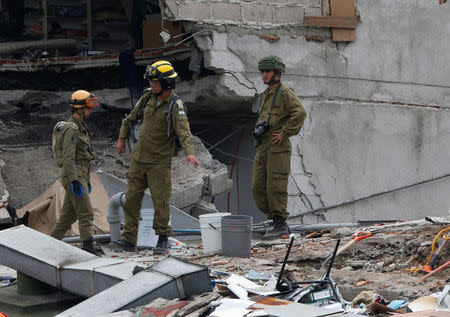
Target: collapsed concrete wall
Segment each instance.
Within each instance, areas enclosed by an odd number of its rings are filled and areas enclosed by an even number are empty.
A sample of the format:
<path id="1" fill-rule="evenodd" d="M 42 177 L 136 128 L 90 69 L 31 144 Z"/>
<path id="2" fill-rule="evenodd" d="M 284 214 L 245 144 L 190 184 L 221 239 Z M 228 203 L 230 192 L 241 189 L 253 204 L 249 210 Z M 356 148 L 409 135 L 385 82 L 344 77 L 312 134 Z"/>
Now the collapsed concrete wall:
<path id="1" fill-rule="evenodd" d="M 327 10 L 320 1 L 254 1 L 225 4 L 225 1 L 167 1 L 166 15 L 179 20 L 192 21 L 212 29 L 211 34 L 201 33 L 195 36 L 198 47 L 203 53 L 205 67 L 214 71 L 223 78 L 222 87 L 254 102 L 251 111 L 256 112 L 258 103 L 254 93 L 261 93 L 264 89 L 256 63 L 259 58 L 271 54 L 279 55 L 287 65 L 287 71 L 282 78 L 284 83 L 292 87 L 307 107 L 309 116 L 300 135 L 293 138 L 292 173 L 289 184 L 289 212 L 294 216 L 310 210 L 350 203 L 333 209 L 321 216 L 300 217 L 296 220 L 307 222 L 328 221 L 352 221 L 361 219 L 414 218 L 430 215 L 446 215 L 450 202 L 445 193 L 450 190 L 448 161 L 450 153 L 441 146 L 449 141 L 450 76 L 447 69 L 450 62 L 450 56 L 444 53 L 450 48 L 448 31 L 450 7 L 434 1 L 380 1 L 360 0 L 356 1 L 360 16 L 356 43 L 334 43 L 329 38 L 322 43 L 308 41 L 302 23 L 304 15 L 320 15 L 316 9 Z M 276 36 L 276 41 L 270 41 L 260 35 L 262 31 Z M 246 173 L 246 184 L 250 184 L 250 173 Z M 249 154 L 253 151 L 247 148 L 245 153 Z M 355 203 L 350 202 L 367 198 Z"/>
<path id="2" fill-rule="evenodd" d="M 234 121 L 246 116 L 248 128 L 243 139 L 239 155 L 248 160 L 238 160 L 236 168 L 240 175 L 233 192 L 238 201 L 232 202 L 232 210 L 260 216 L 251 198 L 250 190 L 252 147 L 251 128 L 258 105 L 257 95 L 265 89 L 256 66 L 257 59 L 272 53 L 281 56 L 288 66 L 282 81 L 292 87 L 308 109 L 308 118 L 300 135 L 293 137 L 292 171 L 289 183 L 289 209 L 292 216 L 311 210 L 336 206 L 322 216 L 306 216 L 294 218 L 302 222 L 335 221 L 381 218 L 413 218 L 421 216 L 426 211 L 438 216 L 447 210 L 448 201 L 442 193 L 449 190 L 446 177 L 428 182 L 447 174 L 448 151 L 438 146 L 448 141 L 447 121 L 450 104 L 450 76 L 447 69 L 450 63 L 449 48 L 450 6 L 433 1 L 354 0 L 360 15 L 355 43 L 333 43 L 329 28 L 308 28 L 303 25 L 303 16 L 329 14 L 329 0 L 223 1 L 219 0 L 181 1 L 165 0 L 163 11 L 167 17 L 183 21 L 187 30 L 193 32 L 197 47 L 192 48 L 191 62 L 194 73 L 203 66 L 209 73 L 177 84 L 177 92 L 186 103 L 192 115 L 209 116 L 206 124 L 215 130 L 226 114 L 234 113 Z M 35 117 L 41 122 L 55 120 L 65 106 L 69 92 L 3 91 L 0 97 L 0 116 L 23 111 L 34 112 L 36 106 L 47 109 L 45 113 L 36 112 Z M 94 90 L 108 110 L 129 108 L 128 89 Z M 0 132 L 9 145 L 15 142 L 7 125 L 17 125 L 16 130 L 34 140 L 39 133 L 17 123 L 0 121 Z M 233 154 L 238 143 L 238 134 L 221 144 L 221 149 Z M 116 126 L 96 127 L 104 136 L 116 138 Z M 191 127 L 198 130 L 199 120 L 193 119 Z M 104 110 L 99 116 L 101 123 L 109 112 Z M 222 198 L 222 210 L 226 210 L 226 201 Z M 422 182 L 426 182 L 412 188 L 407 186 Z M 371 196 L 388 191 L 394 191 L 384 195 Z M 371 197 L 352 204 L 351 201 Z M 47 128 L 45 138 L 51 132 Z"/>

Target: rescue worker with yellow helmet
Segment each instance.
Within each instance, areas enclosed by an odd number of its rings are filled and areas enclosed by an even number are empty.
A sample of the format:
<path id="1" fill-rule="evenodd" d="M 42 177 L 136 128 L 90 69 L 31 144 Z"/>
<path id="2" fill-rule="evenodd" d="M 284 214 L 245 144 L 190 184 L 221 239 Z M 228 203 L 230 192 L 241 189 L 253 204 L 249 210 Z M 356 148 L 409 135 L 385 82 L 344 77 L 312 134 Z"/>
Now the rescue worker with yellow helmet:
<path id="1" fill-rule="evenodd" d="M 61 182 L 64 187 L 65 191 L 64 201 L 61 215 L 58 219 L 50 236 L 60 240 L 73 223 L 78 220 L 82 249 L 94 254 L 97 254 L 94 248 L 91 227 L 94 216 L 89 195 L 91 191 L 90 178 L 90 163 L 94 158 L 90 148 L 90 134 L 85 120 L 90 116 L 94 108 L 98 107 L 98 98 L 87 91 L 83 90 L 77 90 L 71 96 L 69 103 L 72 113 L 71 117 L 61 127 L 61 159 L 62 163 Z"/>
<path id="2" fill-rule="evenodd" d="M 263 81 L 268 87 L 262 94 L 260 98 L 259 115 L 254 133 L 256 152 L 253 165 L 252 178 L 252 193 L 257 206 L 269 219 L 273 220 L 274 225 L 273 229 L 266 233 L 264 238 L 278 238 L 282 235 L 290 233 L 286 220 L 289 215 L 287 207 L 288 194 L 287 190 L 290 167 L 291 145 L 289 137 L 298 134 L 303 125 L 307 114 L 303 105 L 292 89 L 281 83 L 281 75 L 285 70 L 285 65 L 279 56 L 266 56 L 257 63 Z"/>
<path id="3" fill-rule="evenodd" d="M 130 132 L 130 125 L 142 120 L 136 144 L 132 152 L 130 165 L 127 178 L 128 182 L 126 197 L 126 202 L 123 208 L 125 215 L 125 225 L 120 240 L 112 243 L 113 247 L 125 251 L 136 251 L 138 228 L 144 192 L 148 186 L 153 201 L 155 212 L 153 220 L 153 228 L 158 236 L 157 246 L 153 250 L 153 254 L 164 254 L 168 252 L 168 237 L 172 229 L 169 225 L 170 216 L 171 180 L 171 163 L 175 147 L 175 140 L 177 136 L 186 154 L 186 164 L 191 163 L 197 168 L 199 163 L 194 154 L 193 142 L 185 107 L 181 100 L 173 91 L 176 79 L 178 75 L 169 61 L 158 61 L 147 67 L 144 78 L 150 81 L 150 89 L 146 89 L 135 107 L 127 117 L 123 119 L 116 148 L 120 155 L 125 149 L 125 141 L 128 137 Z"/>

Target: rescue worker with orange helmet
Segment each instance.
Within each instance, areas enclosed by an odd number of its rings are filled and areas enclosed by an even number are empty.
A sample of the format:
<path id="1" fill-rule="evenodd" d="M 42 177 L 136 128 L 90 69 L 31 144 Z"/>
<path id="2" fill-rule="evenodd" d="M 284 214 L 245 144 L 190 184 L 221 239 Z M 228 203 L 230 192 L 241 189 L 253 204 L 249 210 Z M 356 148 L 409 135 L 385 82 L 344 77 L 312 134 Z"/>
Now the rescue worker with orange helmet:
<path id="1" fill-rule="evenodd" d="M 94 217 L 91 203 L 89 195 L 91 191 L 90 178 L 90 163 L 94 158 L 90 148 L 90 136 L 86 120 L 91 114 L 94 108 L 98 107 L 98 98 L 87 91 L 83 90 L 77 90 L 71 96 L 69 103 L 72 113 L 70 118 L 61 127 L 61 163 L 62 167 L 61 176 L 61 182 L 64 187 L 65 191 L 64 201 L 61 215 L 58 219 L 52 231 L 51 236 L 57 239 L 62 239 L 67 230 L 70 229 L 72 224 L 78 220 L 82 249 L 94 254 L 96 254 L 93 244 L 91 225 Z"/>
<path id="2" fill-rule="evenodd" d="M 168 237 L 172 229 L 169 225 L 170 216 L 171 180 L 171 164 L 175 146 L 175 140 L 177 136 L 186 154 L 186 163 L 192 163 L 194 167 L 198 167 L 199 163 L 194 154 L 193 139 L 190 130 L 185 106 L 178 96 L 174 94 L 175 82 L 178 75 L 169 61 L 158 61 L 147 67 L 144 78 L 150 81 L 150 89 L 146 89 L 135 107 L 127 117 L 123 119 L 116 148 L 120 155 L 125 149 L 125 139 L 129 136 L 130 130 L 129 126 L 141 120 L 142 122 L 136 144 L 132 152 L 129 170 L 127 178 L 128 182 L 126 197 L 126 202 L 123 208 L 125 215 L 125 225 L 120 240 L 113 242 L 112 246 L 123 251 L 135 251 L 137 243 L 138 227 L 144 192 L 148 186 L 153 201 L 155 212 L 153 220 L 153 228 L 158 236 L 157 246 L 153 250 L 153 254 L 163 254 L 168 252 Z"/>

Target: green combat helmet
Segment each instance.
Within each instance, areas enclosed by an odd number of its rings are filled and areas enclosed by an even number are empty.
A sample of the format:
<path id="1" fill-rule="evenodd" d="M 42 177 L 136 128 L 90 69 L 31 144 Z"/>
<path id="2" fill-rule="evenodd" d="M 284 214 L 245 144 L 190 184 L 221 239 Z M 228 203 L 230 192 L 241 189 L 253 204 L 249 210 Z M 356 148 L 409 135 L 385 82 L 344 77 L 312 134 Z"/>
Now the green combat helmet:
<path id="1" fill-rule="evenodd" d="M 273 55 L 269 56 L 266 56 L 259 60 L 258 65 L 258 70 L 261 71 L 266 71 L 273 70 L 278 71 L 281 73 L 285 72 L 285 65 L 282 61 L 280 57 Z"/>

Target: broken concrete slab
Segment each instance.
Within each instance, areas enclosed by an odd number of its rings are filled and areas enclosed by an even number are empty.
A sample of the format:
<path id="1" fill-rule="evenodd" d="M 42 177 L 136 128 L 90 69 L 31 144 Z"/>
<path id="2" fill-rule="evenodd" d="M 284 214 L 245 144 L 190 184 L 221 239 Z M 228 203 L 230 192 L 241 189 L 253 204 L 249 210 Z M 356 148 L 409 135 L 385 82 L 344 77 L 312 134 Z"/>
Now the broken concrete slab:
<path id="1" fill-rule="evenodd" d="M 72 293 L 88 297 L 95 295 L 126 279 L 130 278 L 133 274 L 133 269 L 137 266 L 144 268 L 144 266 L 134 262 L 127 261 L 110 258 L 98 258 L 92 260 L 63 266 L 60 270 L 61 288 Z M 89 279 L 91 283 L 86 283 Z"/>
<path id="2" fill-rule="evenodd" d="M 201 200 L 209 200 L 214 196 L 232 189 L 232 180 L 229 179 L 227 167 L 217 160 L 212 158 L 212 156 L 200 139 L 194 136 L 194 151 L 198 160 L 200 161 L 200 166 L 195 169 L 191 165 L 186 166 L 185 154 L 184 150 L 179 151 L 176 156 L 172 159 L 172 189 L 171 204 L 177 208 L 187 210 Z M 109 197 L 118 192 L 126 192 L 126 183 L 114 176 L 100 170 L 99 174 L 102 179 L 108 193 Z M 146 206 L 145 208 L 153 208 L 153 204 Z"/>
<path id="3" fill-rule="evenodd" d="M 87 252 L 22 225 L 1 231 L 0 232 L 0 264 L 13 268 L 31 277 L 55 287 L 86 297 L 98 293 L 131 276 L 133 269 L 139 264 L 121 260 L 100 258 Z"/>
<path id="4" fill-rule="evenodd" d="M 92 298 L 74 307 L 62 316 L 71 316 L 71 311 L 75 311 L 74 316 L 91 316 L 91 303 L 95 303 L 96 313 L 106 313 L 129 307 L 134 307 L 140 304 L 144 304 L 157 297 L 176 298 L 182 298 L 193 295 L 197 295 L 211 290 L 211 283 L 207 268 L 202 266 L 186 262 L 177 258 L 169 257 L 151 267 L 149 271 L 143 271 L 133 277 L 133 271 L 139 264 L 123 260 L 102 258 L 96 256 L 36 231 L 23 226 L 0 231 L 0 264 L 13 268 L 49 285 L 83 296 L 93 296 Z M 99 311 L 97 299 L 104 304 Z M 124 296 L 123 289 L 127 289 L 129 296 Z M 109 299 L 107 304 L 103 303 L 105 296 Z M 111 297 L 117 298 L 111 303 Z"/>
<path id="5" fill-rule="evenodd" d="M 180 299 L 194 295 L 198 295 L 212 290 L 208 269 L 206 266 L 202 266 L 179 259 L 175 257 L 169 256 L 163 260 L 152 265 L 150 269 L 174 277 L 180 286 Z"/>
<path id="6" fill-rule="evenodd" d="M 60 285 L 60 274 L 59 269 L 61 266 L 77 262 L 86 261 L 96 258 L 94 255 L 34 230 L 21 225 L 20 226 L 0 231 L 0 264 L 13 268 L 50 285 L 56 287 Z"/>
<path id="7" fill-rule="evenodd" d="M 176 281 L 172 278 L 162 273 L 144 271 L 135 275 L 130 278 L 119 283 L 67 310 L 56 316 L 67 317 L 71 316 L 75 317 L 86 317 L 99 315 L 113 312 L 149 303 L 150 301 L 159 297 L 170 299 L 179 297 L 179 292 Z"/>
<path id="8" fill-rule="evenodd" d="M 73 307 L 58 315 L 59 317 L 80 316 L 90 316 L 109 313 L 146 304 L 155 299 L 161 297 L 167 299 L 184 298 L 193 295 L 198 295 L 212 290 L 211 282 L 209 276 L 207 267 L 191 263 L 169 256 L 158 263 L 154 264 L 151 268 L 144 270 Z M 127 289 L 126 294 L 122 291 Z"/>

